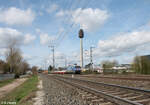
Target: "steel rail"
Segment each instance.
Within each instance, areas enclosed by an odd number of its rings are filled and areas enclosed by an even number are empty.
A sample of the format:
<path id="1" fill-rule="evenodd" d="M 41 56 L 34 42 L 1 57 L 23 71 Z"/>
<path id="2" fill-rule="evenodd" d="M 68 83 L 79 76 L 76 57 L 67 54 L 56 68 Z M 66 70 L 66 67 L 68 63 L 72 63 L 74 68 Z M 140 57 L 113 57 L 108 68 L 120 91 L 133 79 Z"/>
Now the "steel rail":
<path id="1" fill-rule="evenodd" d="M 93 93 L 101 97 L 106 98 L 104 99 L 111 101 L 109 102 L 115 103 L 119 105 L 144 105 L 142 104 L 128 100 L 129 99 L 119 98 L 121 97 L 111 95 L 95 89 L 94 88 L 86 87 L 82 85 L 76 83 L 70 82 L 62 78 L 62 76 L 55 76 L 54 78 L 63 82 L 69 84 L 78 88 L 81 89 L 88 91 L 91 93 Z M 71 79 L 70 77 L 69 79 Z"/>
<path id="2" fill-rule="evenodd" d="M 146 78 L 142 77 L 138 78 L 140 77 L 129 78 L 125 77 L 99 77 L 101 76 L 95 78 L 101 78 L 114 79 L 118 79 L 125 80 L 129 80 L 134 81 L 132 80 L 141 81 L 150 81 L 150 78 Z M 88 77 L 93 78 L 94 76 L 89 77 L 91 76 L 82 76 L 84 77 Z"/>
<path id="3" fill-rule="evenodd" d="M 67 77 L 61 76 L 61 77 L 70 79 L 75 80 L 86 82 L 93 83 L 94 84 L 108 86 L 115 87 L 125 89 L 136 91 L 140 92 L 149 93 L 150 93 L 150 90 L 148 90 L 136 88 L 124 86 L 112 84 L 109 84 L 101 82 L 95 82 L 87 80 L 80 79 Z"/>

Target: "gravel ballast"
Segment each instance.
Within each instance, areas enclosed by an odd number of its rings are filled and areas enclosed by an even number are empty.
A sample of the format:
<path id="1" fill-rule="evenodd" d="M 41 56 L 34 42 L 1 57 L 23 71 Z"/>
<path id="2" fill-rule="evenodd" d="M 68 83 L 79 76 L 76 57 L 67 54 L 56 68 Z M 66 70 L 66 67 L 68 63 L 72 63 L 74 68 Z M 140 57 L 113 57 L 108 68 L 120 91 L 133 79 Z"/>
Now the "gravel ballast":
<path id="1" fill-rule="evenodd" d="M 69 85 L 63 83 L 59 81 L 55 80 L 52 78 L 50 77 L 52 76 L 45 75 L 41 75 L 41 78 L 43 82 L 43 87 L 45 95 L 44 98 L 44 105 L 87 105 L 89 104 L 85 101 L 81 99 L 81 96 L 80 98 L 78 93 L 80 92 L 75 88 L 74 88 Z"/>
<path id="2" fill-rule="evenodd" d="M 137 80 L 139 81 L 135 80 L 128 80 L 118 79 L 104 78 L 98 78 L 98 76 L 96 75 L 89 76 L 79 75 L 74 75 L 74 78 L 79 78 L 85 80 L 90 80 L 96 82 L 101 82 L 109 84 L 114 84 L 124 86 L 138 88 L 143 89 L 150 90 L 150 82 L 148 81 L 144 81 L 140 80 L 142 81 Z M 71 75 L 64 75 L 67 76 L 71 77 Z M 131 78 L 130 76 L 129 78 Z"/>
<path id="3" fill-rule="evenodd" d="M 137 88 L 149 90 L 150 88 L 150 82 L 148 81 L 138 81 L 134 80 L 136 81 L 130 80 L 124 80 L 116 79 L 102 78 L 93 78 L 83 77 L 79 77 L 86 80 L 89 80 L 97 82 L 101 82 L 110 84 L 114 84 L 124 86 Z"/>

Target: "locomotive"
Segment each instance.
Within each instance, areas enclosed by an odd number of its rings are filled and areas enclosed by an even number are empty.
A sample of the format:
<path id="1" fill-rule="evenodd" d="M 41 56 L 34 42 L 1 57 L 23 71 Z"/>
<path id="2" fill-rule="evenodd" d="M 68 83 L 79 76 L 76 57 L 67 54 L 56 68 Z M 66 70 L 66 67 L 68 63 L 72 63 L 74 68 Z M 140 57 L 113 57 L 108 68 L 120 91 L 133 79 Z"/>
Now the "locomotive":
<path id="1" fill-rule="evenodd" d="M 66 71 L 66 74 L 80 74 L 81 72 L 81 67 L 76 65 L 72 66 L 69 66 Z"/>
<path id="2" fill-rule="evenodd" d="M 57 71 L 59 70 L 55 71 L 51 71 L 50 73 L 55 74 L 80 74 L 81 72 L 81 67 L 76 65 L 74 65 L 70 66 L 72 65 L 68 66 L 66 69 L 62 70 Z"/>

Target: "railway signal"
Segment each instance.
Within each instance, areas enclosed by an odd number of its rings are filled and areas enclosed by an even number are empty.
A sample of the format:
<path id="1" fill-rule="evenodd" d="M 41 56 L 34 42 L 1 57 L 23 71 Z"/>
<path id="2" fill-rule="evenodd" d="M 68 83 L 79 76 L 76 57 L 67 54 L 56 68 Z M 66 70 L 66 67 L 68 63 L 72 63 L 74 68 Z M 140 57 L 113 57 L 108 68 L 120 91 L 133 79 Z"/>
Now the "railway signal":
<path id="1" fill-rule="evenodd" d="M 91 68 L 93 72 L 93 48 L 95 47 L 90 47 L 90 58 Z"/>
<path id="2" fill-rule="evenodd" d="M 83 42 L 84 34 L 83 29 L 80 29 L 79 32 L 80 44 L 80 65 L 83 69 Z"/>

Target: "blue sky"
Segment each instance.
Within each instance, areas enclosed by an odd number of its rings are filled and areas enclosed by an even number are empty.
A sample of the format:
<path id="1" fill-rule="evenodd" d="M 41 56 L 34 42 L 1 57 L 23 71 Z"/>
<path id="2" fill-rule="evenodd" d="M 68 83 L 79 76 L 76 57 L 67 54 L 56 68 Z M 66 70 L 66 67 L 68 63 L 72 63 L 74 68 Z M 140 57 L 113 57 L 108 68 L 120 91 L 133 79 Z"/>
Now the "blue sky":
<path id="1" fill-rule="evenodd" d="M 51 57 L 52 53 L 50 48 L 48 48 L 48 45 L 55 45 L 56 49 L 56 66 L 64 66 L 64 59 L 62 58 L 67 58 L 68 63 L 72 64 L 75 63 L 79 63 L 79 54 L 80 50 L 78 34 L 78 29 L 83 28 L 85 32 L 84 45 L 84 50 L 89 50 L 90 46 L 94 46 L 93 52 L 94 54 L 94 63 L 99 64 L 103 60 L 112 60 L 116 59 L 121 63 L 130 63 L 135 55 L 142 55 L 149 54 L 150 36 L 150 12 L 150 0 L 0 0 L 0 52 L 1 58 L 4 58 L 4 54 L 7 48 L 1 48 L 2 45 L 6 43 L 7 38 L 11 37 L 16 38 L 22 42 L 21 47 L 24 58 L 32 65 L 37 65 L 44 68 L 45 61 L 47 65 L 52 63 Z M 89 53 L 84 56 L 86 65 L 89 61 Z"/>

